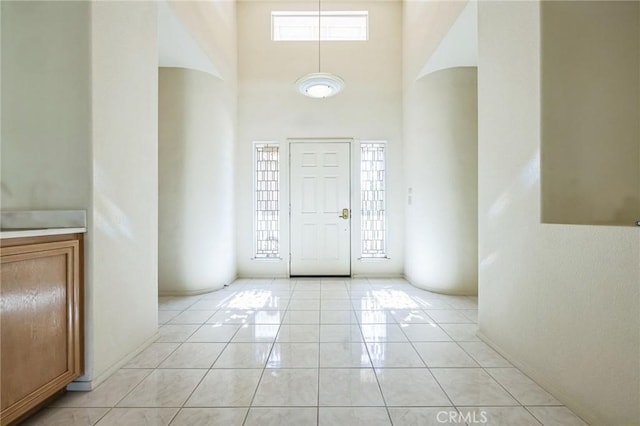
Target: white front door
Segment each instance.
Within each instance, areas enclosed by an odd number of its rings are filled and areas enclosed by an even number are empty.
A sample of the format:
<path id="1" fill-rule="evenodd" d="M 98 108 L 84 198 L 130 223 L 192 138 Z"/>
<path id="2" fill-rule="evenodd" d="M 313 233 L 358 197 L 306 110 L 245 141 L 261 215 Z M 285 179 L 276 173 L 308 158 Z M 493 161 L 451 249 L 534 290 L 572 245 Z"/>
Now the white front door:
<path id="1" fill-rule="evenodd" d="M 347 276 L 351 274 L 350 259 L 350 228 L 351 220 L 350 197 L 350 144 L 346 142 L 295 142 L 290 144 L 290 201 L 291 205 L 290 226 L 291 259 L 290 272 L 291 276 Z"/>

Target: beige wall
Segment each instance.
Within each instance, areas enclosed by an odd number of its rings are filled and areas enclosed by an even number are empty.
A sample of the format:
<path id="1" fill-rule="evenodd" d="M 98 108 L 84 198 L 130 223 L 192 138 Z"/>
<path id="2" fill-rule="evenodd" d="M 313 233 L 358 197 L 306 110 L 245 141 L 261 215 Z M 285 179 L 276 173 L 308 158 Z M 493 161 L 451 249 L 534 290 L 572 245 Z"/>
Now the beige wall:
<path id="1" fill-rule="evenodd" d="M 412 200 L 406 208 L 405 263 L 405 275 L 412 284 L 430 290 L 452 294 L 477 294 L 478 241 L 477 236 L 477 69 L 473 67 L 447 69 L 430 74 L 415 82 L 405 94 L 404 128 L 405 182 L 407 189 L 406 196 Z"/>
<path id="2" fill-rule="evenodd" d="M 87 295 L 92 355 L 92 380 L 98 381 L 116 365 L 152 337 L 157 329 L 157 257 L 158 235 L 157 209 L 158 191 L 157 117 L 158 89 L 157 27 L 156 4 L 149 2 L 94 2 L 92 6 L 91 22 L 92 36 L 92 54 L 93 194 L 89 236 L 91 243 L 89 247 L 90 263 L 88 272 L 92 286 Z"/>
<path id="3" fill-rule="evenodd" d="M 542 224 L 540 212 L 541 185 L 539 156 L 541 145 L 540 7 L 538 2 L 486 2 L 479 3 L 479 55 L 478 78 L 479 120 L 479 325 L 481 335 L 516 365 L 587 421 L 595 425 L 636 425 L 639 419 L 640 347 L 640 293 L 640 235 L 635 228 Z"/>
<path id="4" fill-rule="evenodd" d="M 566 223 L 634 226 L 640 215 L 640 3 L 617 1 L 561 1 L 541 3 L 542 73 L 541 92 L 542 130 L 542 221 L 548 223 Z"/>
<path id="5" fill-rule="evenodd" d="M 403 267 L 403 199 L 401 87 L 402 82 L 401 41 L 402 4 L 398 2 L 361 1 L 353 2 L 333 2 L 322 9 L 369 10 L 370 39 L 365 42 L 322 43 L 322 70 L 338 74 L 347 82 L 343 93 L 328 99 L 310 99 L 298 93 L 294 83 L 299 78 L 318 69 L 317 42 L 274 42 L 270 40 L 271 10 L 317 10 L 317 5 L 309 2 L 241 1 L 238 6 L 239 80 L 239 109 L 238 124 L 236 204 L 237 219 L 238 265 L 240 276 L 288 276 L 289 233 L 287 209 L 288 201 L 287 138 L 354 138 L 360 140 L 388 140 L 388 201 L 388 260 L 373 262 L 360 262 L 358 169 L 353 168 L 352 195 L 352 271 L 354 275 L 401 275 Z M 282 143 L 283 170 L 281 174 L 281 253 L 283 261 L 253 261 L 253 226 L 252 145 L 253 141 L 276 141 Z"/>
<path id="6" fill-rule="evenodd" d="M 215 0 L 205 1 L 183 0 L 166 0 L 171 9 L 186 28 L 215 66 L 215 69 L 219 71 L 222 78 L 227 84 L 234 86 L 236 82 L 237 72 L 237 38 L 236 29 L 237 25 L 236 6 L 236 0 Z"/>
<path id="7" fill-rule="evenodd" d="M 72 388 L 87 389 L 95 385 L 155 334 L 157 327 L 157 60 L 155 4 L 151 3 L 61 2 L 2 2 L 2 209 L 86 209 L 88 213 L 85 260 L 85 375 Z"/>
<path id="8" fill-rule="evenodd" d="M 467 4 L 468 0 L 452 1 L 444 0 L 440 1 L 434 0 L 404 0 L 403 5 L 403 66 L 405 93 L 407 88 L 412 86 L 419 77 L 420 72 L 439 46 Z"/>
<path id="9" fill-rule="evenodd" d="M 191 294 L 219 288 L 235 279 L 235 238 L 233 182 L 234 168 L 235 117 L 231 114 L 235 100 L 235 92 L 227 87 L 224 81 L 203 72 L 176 68 L 160 68 L 159 80 L 159 290 L 161 294 Z"/>
<path id="10" fill-rule="evenodd" d="M 2 47 L 2 99 L 1 204 L 3 209 L 85 209 L 89 206 L 91 193 L 91 156 L 90 29 L 90 5 L 85 2 L 47 2 L 1 1 L 2 11 Z"/>

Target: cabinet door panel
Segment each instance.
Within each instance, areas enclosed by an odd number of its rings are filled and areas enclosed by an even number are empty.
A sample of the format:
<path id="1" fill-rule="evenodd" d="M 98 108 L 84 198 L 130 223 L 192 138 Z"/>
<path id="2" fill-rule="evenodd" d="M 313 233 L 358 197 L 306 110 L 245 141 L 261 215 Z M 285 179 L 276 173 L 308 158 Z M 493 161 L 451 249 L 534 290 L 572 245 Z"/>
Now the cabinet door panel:
<path id="1" fill-rule="evenodd" d="M 2 248 L 2 263 L 0 269 L 0 307 L 2 317 L 0 323 L 0 360 L 1 374 L 0 403 L 3 421 L 10 421 L 32 406 L 44 400 L 80 374 L 80 362 L 77 331 L 79 292 L 78 288 L 79 276 L 78 272 L 79 246 L 78 240 Z"/>

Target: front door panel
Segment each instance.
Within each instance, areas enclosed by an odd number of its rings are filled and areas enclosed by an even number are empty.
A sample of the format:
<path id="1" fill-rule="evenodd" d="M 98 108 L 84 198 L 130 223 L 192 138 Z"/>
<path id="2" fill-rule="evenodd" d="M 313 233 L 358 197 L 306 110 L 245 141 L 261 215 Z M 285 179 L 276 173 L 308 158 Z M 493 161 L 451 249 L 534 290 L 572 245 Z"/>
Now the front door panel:
<path id="1" fill-rule="evenodd" d="M 298 142 L 290 144 L 290 154 L 291 248 L 291 258 L 290 273 L 294 276 L 317 276 L 350 275 L 350 145 L 346 142 L 333 142 L 317 143 Z M 342 213 L 347 208 L 346 214 Z"/>

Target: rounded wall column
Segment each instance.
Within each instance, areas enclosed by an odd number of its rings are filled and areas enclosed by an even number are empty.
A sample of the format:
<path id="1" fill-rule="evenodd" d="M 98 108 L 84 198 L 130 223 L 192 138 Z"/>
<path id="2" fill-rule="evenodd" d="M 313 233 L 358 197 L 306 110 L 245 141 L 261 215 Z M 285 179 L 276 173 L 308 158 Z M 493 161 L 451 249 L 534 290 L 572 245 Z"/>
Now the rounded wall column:
<path id="1" fill-rule="evenodd" d="M 413 84 L 413 89 L 406 91 L 407 99 L 405 105 L 405 176 L 407 185 L 405 272 L 407 279 L 416 286 L 430 290 L 450 294 L 477 294 L 478 269 L 477 162 L 477 67 L 460 67 L 442 70 L 425 76 Z"/>
<path id="2" fill-rule="evenodd" d="M 235 279 L 235 235 L 233 181 L 234 124 L 232 114 L 236 107 L 233 95 L 220 79 L 204 72 L 178 68 L 160 68 L 159 75 L 159 294 L 196 294 L 220 288 Z"/>

